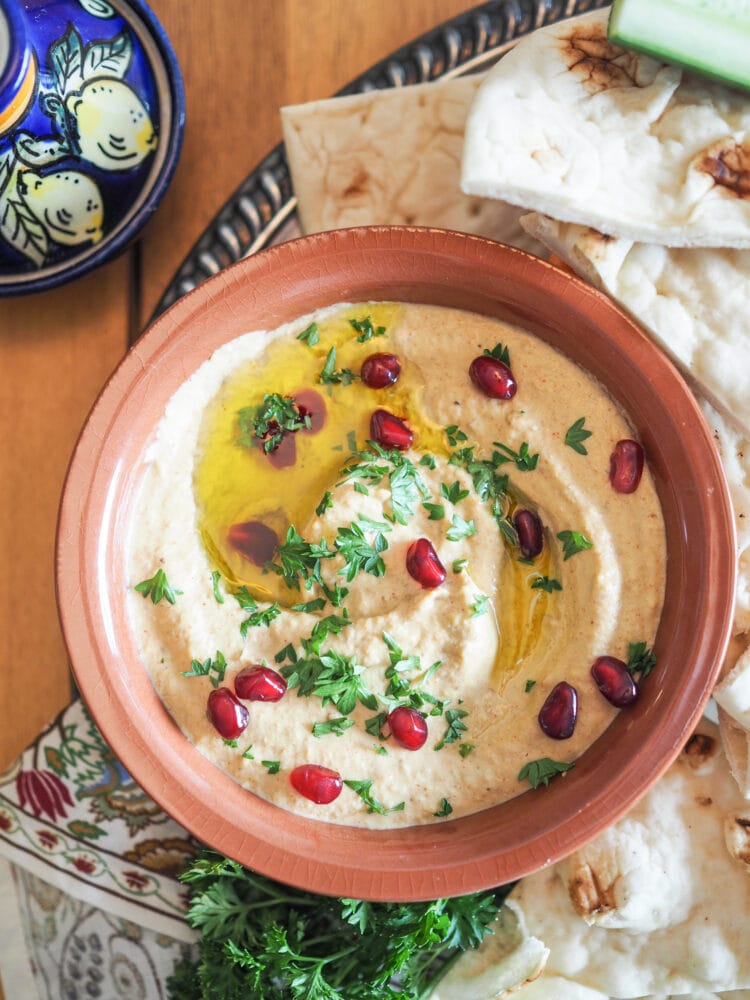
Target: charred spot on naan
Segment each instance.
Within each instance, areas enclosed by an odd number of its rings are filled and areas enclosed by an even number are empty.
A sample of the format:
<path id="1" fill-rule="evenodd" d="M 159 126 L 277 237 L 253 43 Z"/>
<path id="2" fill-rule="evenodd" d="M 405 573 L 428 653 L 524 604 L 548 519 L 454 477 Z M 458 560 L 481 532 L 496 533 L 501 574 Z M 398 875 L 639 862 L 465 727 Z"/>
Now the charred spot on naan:
<path id="1" fill-rule="evenodd" d="M 697 169 L 710 175 L 716 185 L 740 198 L 750 198 L 750 145 L 731 139 L 725 139 L 715 143 L 703 152 L 698 160 Z"/>
<path id="2" fill-rule="evenodd" d="M 640 86 L 637 78 L 638 58 L 637 54 L 622 49 L 610 43 L 607 38 L 605 28 L 600 24 L 576 28 L 574 27 L 568 35 L 560 37 L 561 48 L 568 69 L 580 76 L 583 84 L 593 95 L 612 88 Z"/>
<path id="3" fill-rule="evenodd" d="M 725 818 L 724 829 L 725 842 L 730 855 L 750 871 L 750 814 L 746 813 L 742 814 L 733 813 Z"/>
<path id="4" fill-rule="evenodd" d="M 693 770 L 699 772 L 705 769 L 711 769 L 715 761 L 719 748 L 718 742 L 712 736 L 697 731 L 688 740 L 684 748 L 680 759 Z"/>
<path id="5" fill-rule="evenodd" d="M 606 887 L 602 885 L 596 871 L 588 863 L 578 864 L 568 880 L 568 890 L 571 902 L 577 913 L 583 917 L 588 917 L 615 909 L 616 905 L 613 884 Z"/>

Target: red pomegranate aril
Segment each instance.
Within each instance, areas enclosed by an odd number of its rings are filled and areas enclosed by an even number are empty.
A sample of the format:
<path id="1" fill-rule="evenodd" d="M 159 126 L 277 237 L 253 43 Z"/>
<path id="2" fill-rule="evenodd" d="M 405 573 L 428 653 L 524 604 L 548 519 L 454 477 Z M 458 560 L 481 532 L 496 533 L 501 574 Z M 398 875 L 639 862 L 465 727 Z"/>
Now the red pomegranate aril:
<path id="1" fill-rule="evenodd" d="M 546 735 L 554 739 L 563 740 L 571 737 L 574 731 L 577 717 L 578 700 L 576 689 L 566 682 L 559 682 L 548 695 L 539 713 L 538 719 L 540 726 Z"/>
<path id="2" fill-rule="evenodd" d="M 242 699 L 252 701 L 275 702 L 280 700 L 287 691 L 287 683 L 281 674 L 269 667 L 258 664 L 254 664 L 244 668 L 236 675 L 234 684 L 236 695 Z"/>
<path id="3" fill-rule="evenodd" d="M 226 687 L 219 687 L 211 692 L 208 698 L 208 712 L 211 723 L 224 739 L 234 739 L 240 736 L 247 726 L 249 721 L 249 713 L 247 708 L 240 702 L 232 691 Z"/>
<path id="4" fill-rule="evenodd" d="M 428 733 L 428 728 L 424 715 L 416 710 L 405 706 L 400 706 L 389 713 L 387 721 L 394 739 L 398 743 L 406 749 L 413 751 L 420 749 L 426 741 Z"/>
<path id="5" fill-rule="evenodd" d="M 342 778 L 338 772 L 318 764 L 299 765 L 290 772 L 290 782 L 298 793 L 317 804 L 327 804 L 335 800 L 341 792 L 343 785 Z"/>
<path id="6" fill-rule="evenodd" d="M 370 422 L 370 437 L 376 442 L 385 448 L 403 451 L 408 449 L 412 445 L 414 438 L 413 432 L 403 420 L 386 410 L 378 409 L 372 414 Z"/>
<path id="7" fill-rule="evenodd" d="M 409 575 L 425 589 L 432 589 L 442 584 L 446 577 L 446 571 L 440 560 L 432 543 L 426 538 L 420 538 L 409 546 L 406 556 L 406 567 Z"/>
<path id="8" fill-rule="evenodd" d="M 507 400 L 511 399 L 517 392 L 517 383 L 509 367 L 503 362 L 491 355 L 482 355 L 472 361 L 469 370 L 471 380 L 484 394 L 492 398 Z"/>
<path id="9" fill-rule="evenodd" d="M 634 703 L 638 696 L 638 689 L 635 680 L 624 662 L 617 658 L 609 656 L 601 656 L 596 659 L 591 668 L 591 675 L 603 696 L 615 707 L 621 708 Z"/>
<path id="10" fill-rule="evenodd" d="M 519 547 L 524 558 L 532 559 L 539 555 L 542 550 L 544 542 L 543 525 L 537 513 L 527 509 L 520 509 L 513 514 L 513 521 L 518 537 Z"/>
<path id="11" fill-rule="evenodd" d="M 611 456 L 609 477 L 612 486 L 618 493 L 627 494 L 635 492 L 641 480 L 644 462 L 644 453 L 640 444 L 634 440 L 622 439 L 616 443 L 615 448 Z"/>
<path id="12" fill-rule="evenodd" d="M 315 434 L 320 431 L 327 421 L 327 409 L 323 397 L 316 391 L 312 389 L 303 389 L 293 394 L 295 406 L 301 418 L 310 417 L 310 426 L 301 429 L 299 433 Z"/>
<path id="13" fill-rule="evenodd" d="M 227 534 L 227 543 L 242 556 L 258 566 L 263 566 L 272 559 L 278 545 L 278 539 L 276 533 L 266 525 L 258 521 L 250 521 L 232 525 Z"/>
<path id="14" fill-rule="evenodd" d="M 399 359 L 396 355 L 387 353 L 376 353 L 367 357 L 362 364 L 360 374 L 363 383 L 371 388 L 380 389 L 396 383 L 400 375 L 401 367 Z"/>

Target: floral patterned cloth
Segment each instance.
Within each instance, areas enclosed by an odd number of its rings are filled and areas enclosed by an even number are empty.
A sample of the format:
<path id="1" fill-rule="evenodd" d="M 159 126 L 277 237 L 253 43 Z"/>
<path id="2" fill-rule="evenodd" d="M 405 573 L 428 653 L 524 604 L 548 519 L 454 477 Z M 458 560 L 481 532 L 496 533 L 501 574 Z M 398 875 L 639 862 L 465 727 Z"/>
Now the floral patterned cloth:
<path id="1" fill-rule="evenodd" d="M 66 709 L 0 778 L 0 855 L 13 865 L 15 894 L 39 997 L 63 1000 L 92 997 L 154 1000 L 165 996 L 163 980 L 196 937 L 184 919 L 188 893 L 177 877 L 198 849 L 198 844 L 142 790 L 113 755 L 79 699 Z M 11 991 L 3 978 L 7 997 L 32 997 L 32 992 Z M 4 972 L 3 945 L 0 941 L 0 972 Z"/>

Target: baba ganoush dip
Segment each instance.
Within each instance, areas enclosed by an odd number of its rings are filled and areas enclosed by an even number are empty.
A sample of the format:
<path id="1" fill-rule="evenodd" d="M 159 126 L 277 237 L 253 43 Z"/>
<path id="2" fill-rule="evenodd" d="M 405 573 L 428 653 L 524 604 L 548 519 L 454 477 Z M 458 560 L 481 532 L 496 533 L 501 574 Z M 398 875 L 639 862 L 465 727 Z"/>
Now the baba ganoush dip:
<path id="1" fill-rule="evenodd" d="M 600 384 L 543 340 L 496 319 L 444 307 L 394 303 L 367 303 L 330 307 L 271 332 L 252 332 L 219 348 L 173 396 L 156 430 L 128 535 L 128 614 L 145 664 L 170 713 L 199 751 L 248 789 L 286 809 L 318 819 L 359 826 L 390 827 L 440 822 L 500 803 L 563 774 L 636 696 L 648 697 L 651 650 L 663 602 L 666 554 L 664 522 L 653 482 L 630 423 Z"/>

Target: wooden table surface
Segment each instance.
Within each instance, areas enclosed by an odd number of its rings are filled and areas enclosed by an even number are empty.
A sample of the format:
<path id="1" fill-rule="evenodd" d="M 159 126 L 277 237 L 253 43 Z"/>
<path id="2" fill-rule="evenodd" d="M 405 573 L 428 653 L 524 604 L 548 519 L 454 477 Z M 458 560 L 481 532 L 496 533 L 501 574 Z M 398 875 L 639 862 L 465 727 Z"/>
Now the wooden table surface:
<path id="1" fill-rule="evenodd" d="M 0 768 L 4 768 L 70 700 L 69 668 L 55 607 L 53 561 L 56 515 L 67 464 L 79 430 L 101 386 L 127 349 L 129 340 L 140 332 L 181 261 L 229 195 L 281 137 L 278 109 L 281 105 L 328 97 L 369 66 L 428 29 L 472 6 L 471 0 L 212 0 L 208 5 L 179 0 L 151 0 L 152 7 L 174 45 L 184 78 L 188 120 L 178 169 L 157 212 L 131 250 L 82 279 L 50 292 L 0 301 L 0 660 L 4 676 L 0 686 Z"/>

